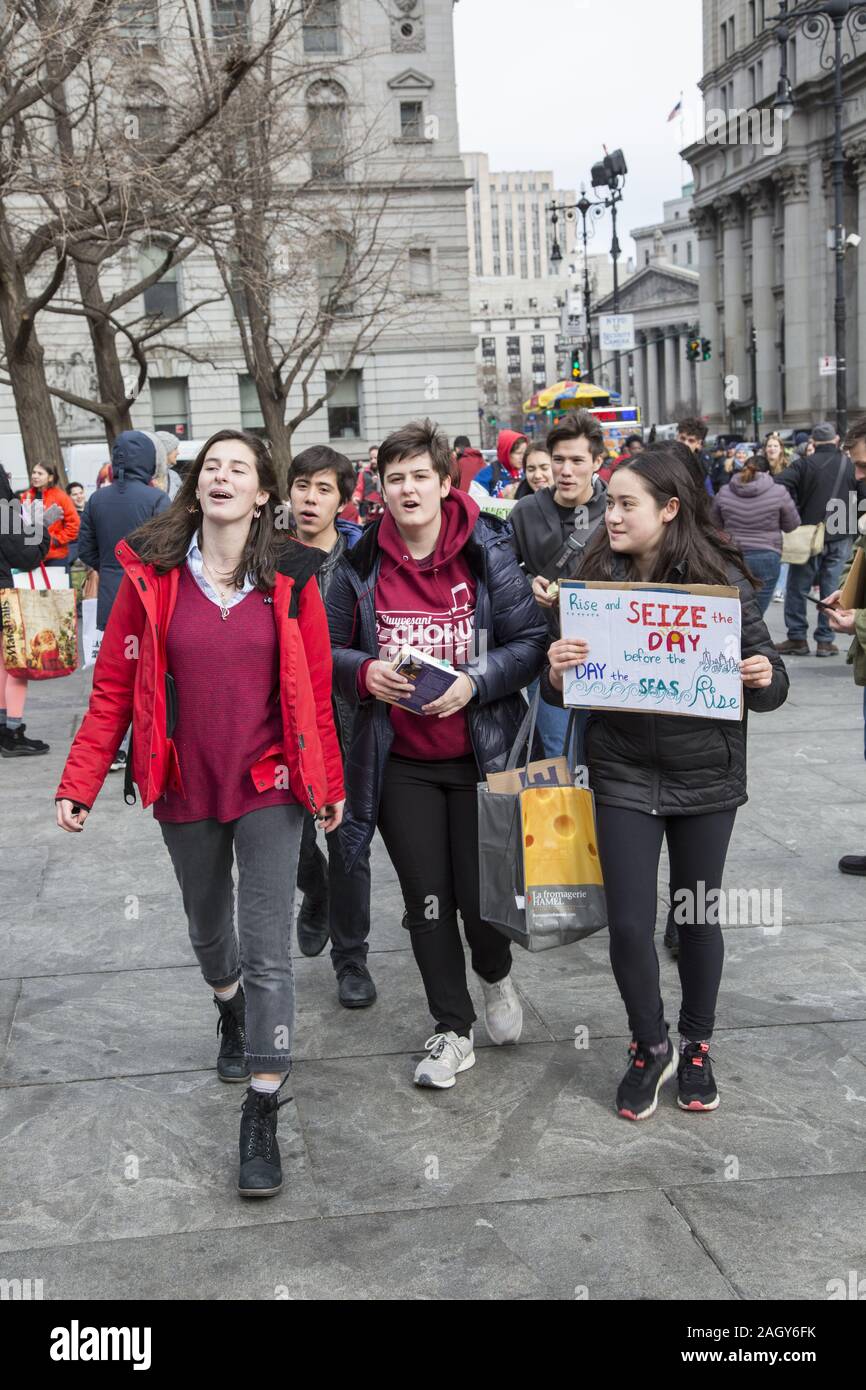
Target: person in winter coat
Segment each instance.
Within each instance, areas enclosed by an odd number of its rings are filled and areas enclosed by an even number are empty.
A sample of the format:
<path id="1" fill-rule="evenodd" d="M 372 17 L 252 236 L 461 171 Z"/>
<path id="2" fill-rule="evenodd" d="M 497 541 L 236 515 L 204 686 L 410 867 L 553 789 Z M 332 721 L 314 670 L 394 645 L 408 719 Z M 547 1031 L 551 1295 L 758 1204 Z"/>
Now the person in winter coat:
<path id="1" fill-rule="evenodd" d="M 584 410 L 569 413 L 548 433 L 546 444 L 551 460 L 553 484 L 516 503 L 509 517 L 515 554 L 532 583 L 532 592 L 547 621 L 551 636 L 558 636 L 558 581 L 573 577 L 583 551 L 605 515 L 607 490 L 595 473 L 605 448 L 602 428 L 596 417 Z M 538 719 L 538 731 L 548 758 L 562 754 L 569 712 L 541 703 Z M 580 716 L 577 733 L 581 738 L 586 717 Z M 530 699 L 535 695 L 535 684 L 528 691 Z"/>
<path id="2" fill-rule="evenodd" d="M 485 466 L 485 461 L 481 452 L 473 447 L 468 437 L 463 435 L 455 437 L 454 448 L 458 471 L 458 478 L 455 484 L 461 490 L 467 492 L 472 481 Z"/>
<path id="3" fill-rule="evenodd" d="M 327 859 L 318 846 L 314 819 L 310 815 L 304 819 L 297 884 L 304 896 L 297 921 L 298 942 L 304 956 L 317 956 L 331 939 L 331 959 L 337 977 L 339 1002 L 346 1008 L 368 1007 L 376 1001 L 376 989 L 366 964 L 370 926 L 370 873 L 369 848 L 362 853 L 350 873 L 346 869 L 335 830 L 327 836 Z M 312 446 L 294 458 L 287 478 L 295 536 L 325 554 L 316 575 L 324 602 L 341 557 L 361 539 L 363 527 L 340 519 L 339 511 L 355 487 L 355 472 L 350 460 L 328 446 Z M 352 708 L 334 696 L 334 717 L 343 755 L 351 735 Z"/>
<path id="4" fill-rule="evenodd" d="M 38 463 L 32 468 L 30 478 L 31 486 L 21 495 L 21 501 L 25 508 L 38 501 L 46 511 L 51 507 L 59 507 L 62 515 L 48 526 L 51 541 L 44 565 L 66 568 L 69 555 L 69 544 L 79 536 L 80 524 L 79 512 L 65 490 L 59 487 L 57 471 L 50 465 Z"/>
<path id="5" fill-rule="evenodd" d="M 52 541 L 50 526 L 56 509 L 53 503 L 43 513 L 41 502 L 34 508 L 31 503 L 29 523 L 15 496 L 5 470 L 0 466 L 0 590 L 14 588 L 13 570 L 31 571 L 45 561 Z M 49 752 L 48 743 L 26 737 L 23 717 L 29 681 L 7 671 L 3 653 L 3 612 L 0 606 L 0 757 L 11 757 L 40 755 Z"/>
<path id="6" fill-rule="evenodd" d="M 751 459 L 740 470 L 736 467 L 729 483 L 716 494 L 711 505 L 711 515 L 716 524 L 725 531 L 742 552 L 749 570 L 762 584 L 755 598 L 760 612 L 764 614 L 773 598 L 781 567 L 782 533 L 792 531 L 802 523 L 789 491 L 777 486 L 772 474 L 760 470 L 757 457 Z"/>
<path id="7" fill-rule="evenodd" d="M 855 685 L 863 688 L 864 733 L 866 733 L 866 607 L 855 607 L 844 609 L 840 607 L 841 588 L 830 595 L 826 601 L 832 607 L 827 616 L 833 631 L 852 637 L 847 656 L 848 665 L 852 666 Z M 866 415 L 855 421 L 851 426 L 846 437 L 844 447 L 851 459 L 858 484 L 866 481 Z M 848 874 L 866 877 L 866 854 L 843 856 L 838 863 L 839 871 Z M 842 577 L 842 586 L 858 553 L 866 551 L 866 515 L 861 514 L 851 559 Z M 866 756 L 866 740 L 864 740 L 864 756 Z"/>
<path id="8" fill-rule="evenodd" d="M 791 494 L 804 525 L 826 524 L 823 551 L 803 563 L 789 565 L 784 614 L 788 638 L 776 648 L 784 655 L 809 655 L 807 596 L 816 583 L 823 601 L 837 589 L 842 571 L 851 551 L 852 540 L 848 530 L 849 498 L 866 499 L 866 483 L 857 480 L 852 462 L 840 449 L 835 427 L 829 423 L 820 423 L 812 430 L 813 454 L 794 460 L 777 478 L 778 483 Z M 815 629 L 816 655 L 823 658 L 837 655 L 839 650 L 833 642 L 826 608 L 817 608 Z M 842 529 L 836 524 L 840 511 L 844 521 Z"/>
<path id="9" fill-rule="evenodd" d="M 152 804 L 183 895 L 192 946 L 219 1013 L 217 1075 L 226 1082 L 250 1082 L 241 1118 L 239 1193 L 253 1198 L 275 1195 L 282 1181 L 277 1129 L 278 1093 L 291 1067 L 294 997 L 290 944 L 302 818 L 312 811 L 330 832 L 340 823 L 344 796 L 340 754 L 331 711 L 331 658 L 326 619 L 315 576 L 322 555 L 292 539 L 280 527 L 277 476 L 266 444 L 251 433 L 226 428 L 205 443 L 172 506 L 119 543 L 116 553 L 123 575 L 97 660 L 89 707 L 72 745 L 56 794 L 58 826 L 76 834 L 84 829 L 121 734 L 132 720 L 133 735 L 127 781 L 127 800 L 135 780 L 145 807 Z M 237 937 L 233 919 L 233 857 L 238 869 Z"/>
<path id="10" fill-rule="evenodd" d="M 156 470 L 156 447 L 154 441 L 142 431 L 127 431 L 119 435 L 112 446 L 112 482 L 99 488 L 88 498 L 82 518 L 78 552 L 79 561 L 99 573 L 97 627 L 104 633 L 114 600 L 123 579 L 124 569 L 116 554 L 117 544 L 138 526 L 169 507 L 169 499 L 163 491 L 149 486 Z"/>
<path id="11" fill-rule="evenodd" d="M 369 449 L 369 463 L 360 470 L 352 499 L 358 509 L 362 524 L 366 525 L 382 514 L 384 507 L 377 461 L 378 457 L 378 445 L 371 445 Z"/>
<path id="12" fill-rule="evenodd" d="M 528 442 L 525 436 L 512 430 L 504 430 L 499 433 L 497 441 L 497 458 L 495 462 L 484 467 L 475 474 L 473 481 L 490 493 L 493 497 L 507 497 L 513 495 L 520 480 L 523 460 Z"/>
<path id="13" fill-rule="evenodd" d="M 435 1026 L 414 1077 L 417 1086 L 452 1087 L 458 1074 L 474 1065 L 473 1026 L 475 1015 L 466 982 L 464 954 L 457 921 L 459 909 L 483 996 L 487 1031 L 493 1043 L 517 1042 L 522 1028 L 522 1009 L 511 979 L 510 941 L 480 916 L 476 783 L 493 769 L 503 768 L 526 709 L 519 692 L 541 671 L 547 631 L 511 549 L 507 527 L 496 518 L 482 516 L 473 498 L 450 486 L 448 441 L 431 421 L 407 424 L 384 440 L 379 456 L 387 512 L 340 561 L 326 596 L 337 693 L 357 710 L 346 759 L 347 807 L 339 838 L 349 871 L 369 845 L 377 824 L 397 873 L 406 906 L 405 920 Z M 416 713 L 397 704 L 415 689 L 391 664 L 405 645 L 447 662 L 459 673 L 448 691 Z"/>
<path id="14" fill-rule="evenodd" d="M 523 469 L 524 475 L 515 493 L 516 500 L 531 496 L 553 484 L 553 476 L 550 455 L 546 444 L 536 441 L 529 444 L 523 458 Z"/>
<path id="15" fill-rule="evenodd" d="M 617 1092 L 616 1109 L 625 1118 L 642 1121 L 655 1111 L 660 1086 L 677 1071 L 679 1107 L 689 1111 L 711 1111 L 720 1104 L 709 1053 L 723 961 L 723 938 L 716 913 L 701 910 L 720 887 L 737 808 L 746 801 L 746 713 L 775 710 L 787 697 L 788 678 L 757 607 L 740 550 L 712 527 L 694 475 L 669 453 L 649 451 L 619 468 L 611 479 L 605 525 L 591 542 L 580 570 L 580 579 L 659 584 L 724 584 L 738 588 L 742 615 L 741 672 L 745 707 L 740 722 L 696 716 L 592 710 L 586 734 L 587 763 L 596 805 L 599 852 L 607 898 L 611 961 L 632 1031 L 628 1068 Z M 679 1060 L 669 1038 L 659 986 L 659 968 L 654 941 L 660 851 L 666 838 L 670 862 L 670 879 L 680 932 L 678 967 L 682 989 Z M 590 653 L 589 643 L 578 637 L 557 640 L 551 647 L 543 691 L 561 701 L 565 673 Z M 689 691 L 693 702 L 713 697 Z"/>

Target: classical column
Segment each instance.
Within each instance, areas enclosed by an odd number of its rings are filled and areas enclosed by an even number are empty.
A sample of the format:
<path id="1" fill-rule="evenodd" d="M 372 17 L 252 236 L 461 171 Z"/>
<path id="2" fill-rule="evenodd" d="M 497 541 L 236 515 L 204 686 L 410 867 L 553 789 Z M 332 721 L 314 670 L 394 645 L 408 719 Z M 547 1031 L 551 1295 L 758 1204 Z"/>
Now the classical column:
<path id="1" fill-rule="evenodd" d="M 659 342 L 660 331 L 656 329 L 649 329 L 647 333 L 647 385 L 648 415 L 647 424 L 664 424 L 660 385 Z"/>
<path id="2" fill-rule="evenodd" d="M 642 421 L 646 420 L 648 416 L 647 358 L 647 344 L 645 332 L 638 331 L 636 335 L 635 370 L 635 400 L 640 408 Z"/>
<path id="3" fill-rule="evenodd" d="M 757 404 L 763 409 L 765 420 L 779 416 L 778 389 L 778 368 L 776 358 L 776 309 L 773 288 L 775 269 L 775 252 L 773 239 L 774 197 L 772 185 L 765 181 L 758 181 L 749 185 L 745 191 L 750 204 L 752 220 L 752 312 L 756 338 L 756 388 Z"/>
<path id="4" fill-rule="evenodd" d="M 745 285 L 743 239 L 743 208 L 739 197 L 724 197 L 717 202 L 723 233 L 725 343 L 724 364 L 726 377 L 736 377 L 733 387 L 734 399 L 745 399 L 749 393 L 749 375 L 745 336 L 745 314 L 744 299 Z"/>
<path id="5" fill-rule="evenodd" d="M 665 400 L 665 422 L 674 422 L 676 414 L 679 391 L 679 380 L 677 356 L 678 352 L 678 345 L 677 330 L 675 326 L 670 325 L 665 328 L 664 334 Z"/>
<path id="6" fill-rule="evenodd" d="M 712 207 L 693 208 L 690 215 L 697 232 L 699 260 L 699 318 L 698 335 L 711 341 L 711 361 L 695 363 L 696 391 L 695 410 L 708 419 L 712 425 L 718 426 L 722 422 L 724 412 L 720 357 L 721 349 L 718 334 L 718 309 L 717 220 Z"/>
<path id="7" fill-rule="evenodd" d="M 808 165 L 792 165 L 778 171 L 774 176 L 784 201 L 784 232 L 785 388 L 786 414 L 791 420 L 804 421 L 810 417 L 812 358 L 816 356 L 815 346 L 809 327 L 809 234 Z"/>
<path id="8" fill-rule="evenodd" d="M 857 181 L 858 197 L 858 213 L 857 232 L 863 239 L 863 244 L 856 249 L 857 281 L 856 303 L 857 311 L 858 378 L 856 383 L 849 379 L 849 404 L 866 411 L 866 141 L 856 142 L 851 152 Z M 849 411 L 849 422 L 852 417 Z"/>

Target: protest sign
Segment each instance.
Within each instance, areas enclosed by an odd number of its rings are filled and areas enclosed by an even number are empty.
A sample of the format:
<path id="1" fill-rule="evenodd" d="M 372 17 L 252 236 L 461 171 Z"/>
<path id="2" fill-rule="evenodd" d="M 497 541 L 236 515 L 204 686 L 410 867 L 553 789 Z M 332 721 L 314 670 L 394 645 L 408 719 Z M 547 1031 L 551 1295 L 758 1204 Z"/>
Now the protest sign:
<path id="1" fill-rule="evenodd" d="M 565 581 L 560 584 L 560 609 L 562 637 L 585 639 L 589 648 L 587 659 L 564 673 L 564 703 L 569 706 L 683 715 L 736 721 L 742 717 L 741 638 L 741 610 L 738 589 L 724 586 L 691 586 Z"/>

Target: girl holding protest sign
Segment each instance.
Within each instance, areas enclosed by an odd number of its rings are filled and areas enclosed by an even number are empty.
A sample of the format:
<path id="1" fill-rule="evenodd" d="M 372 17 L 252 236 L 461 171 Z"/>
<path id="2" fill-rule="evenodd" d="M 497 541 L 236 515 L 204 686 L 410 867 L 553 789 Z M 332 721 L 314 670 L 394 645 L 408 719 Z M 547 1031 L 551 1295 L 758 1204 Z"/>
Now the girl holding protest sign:
<path id="1" fill-rule="evenodd" d="M 655 1111 L 660 1086 L 678 1070 L 680 1108 L 691 1111 L 715 1110 L 719 1103 L 709 1055 L 724 952 L 717 902 L 737 807 L 746 801 L 746 711 L 772 711 L 785 701 L 789 680 L 757 607 L 752 580 L 739 549 L 714 530 L 693 474 L 668 452 L 649 450 L 619 467 L 611 478 L 605 523 L 590 542 L 578 575 L 582 581 L 733 586 L 740 592 L 742 629 L 740 670 L 744 693 L 743 720 L 730 721 L 665 714 L 595 710 L 590 716 L 586 738 L 587 760 L 597 808 L 599 848 L 608 907 L 612 967 L 627 1010 L 632 1033 L 628 1067 L 617 1093 L 617 1112 L 632 1120 L 646 1119 Z M 667 839 L 675 914 L 680 930 L 679 972 L 682 989 L 679 1063 L 667 1033 L 654 940 L 657 906 L 657 879 L 662 840 Z M 545 697 L 561 703 L 565 672 L 589 656 L 588 641 L 569 637 L 551 645 Z"/>

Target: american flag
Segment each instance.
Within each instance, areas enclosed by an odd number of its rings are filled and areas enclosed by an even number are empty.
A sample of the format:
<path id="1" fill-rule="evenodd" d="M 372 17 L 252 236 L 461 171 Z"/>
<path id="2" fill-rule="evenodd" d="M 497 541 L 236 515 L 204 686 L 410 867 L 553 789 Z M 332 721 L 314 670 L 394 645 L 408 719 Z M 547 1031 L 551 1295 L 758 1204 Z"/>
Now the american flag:
<path id="1" fill-rule="evenodd" d="M 683 104 L 683 98 L 681 94 L 679 99 L 667 118 L 668 124 L 672 121 L 682 112 Z"/>

